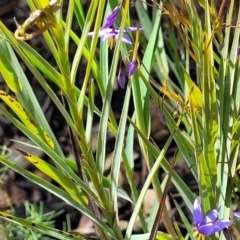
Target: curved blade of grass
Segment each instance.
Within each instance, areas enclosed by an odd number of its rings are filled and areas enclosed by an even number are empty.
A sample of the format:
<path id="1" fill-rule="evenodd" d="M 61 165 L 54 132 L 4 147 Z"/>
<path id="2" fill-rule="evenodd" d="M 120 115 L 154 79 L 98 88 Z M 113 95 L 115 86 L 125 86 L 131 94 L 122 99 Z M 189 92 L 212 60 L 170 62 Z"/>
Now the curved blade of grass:
<path id="1" fill-rule="evenodd" d="M 156 236 L 156 240 L 175 240 L 177 239 L 172 236 L 166 233 L 158 231 Z M 130 239 L 131 240 L 148 240 L 150 235 L 150 233 L 146 233 L 148 234 L 140 234 L 132 235 Z"/>
<path id="2" fill-rule="evenodd" d="M 136 219 L 142 203 L 146 192 L 150 185 L 153 177 L 156 173 L 159 167 L 161 166 L 166 172 L 170 170 L 170 166 L 168 162 L 164 157 L 165 154 L 174 136 L 177 132 L 175 132 L 171 134 L 161 151 L 154 146 L 146 137 L 142 132 L 130 119 L 128 119 L 144 142 L 149 149 L 149 150 L 153 155 L 153 156 L 157 158 L 148 176 L 142 189 L 130 220 L 129 223 L 126 233 L 125 240 L 130 239 L 130 237 L 135 220 Z M 172 181 L 174 185 L 178 190 L 182 197 L 183 197 L 184 201 L 189 208 L 192 209 L 192 202 L 194 201 L 195 197 L 189 188 L 178 175 L 176 172 L 173 172 L 172 179 Z"/>
<path id="3" fill-rule="evenodd" d="M 131 125 L 129 125 L 126 139 L 126 144 L 125 149 L 128 162 L 129 170 L 131 171 L 130 175 L 132 179 L 134 172 L 134 127 Z M 135 114 L 134 112 L 132 119 L 134 122 L 135 120 Z"/>
<path id="4" fill-rule="evenodd" d="M 75 183 L 64 174 L 56 168 L 50 164 L 43 160 L 29 153 L 23 151 L 19 149 L 17 149 L 19 152 L 23 154 L 25 158 L 37 168 L 55 181 L 68 192 L 71 197 L 77 202 L 81 204 L 83 203 L 87 204 L 87 199 L 81 191 L 76 187 Z"/>
<path id="5" fill-rule="evenodd" d="M 71 72 L 71 80 L 73 85 L 75 84 L 75 80 L 80 61 L 81 61 L 82 55 L 84 53 L 84 49 L 89 45 L 88 33 L 89 31 L 95 16 L 97 8 L 98 8 L 101 3 L 94 1 L 92 1 L 89 7 L 87 16 L 85 22 L 83 30 L 82 28 L 82 33 L 81 40 L 77 46 L 77 49 L 72 63 Z M 89 55 L 87 59 L 88 61 L 88 65 L 87 65 L 89 69 L 86 73 L 85 75 L 85 79 L 89 79 L 89 73 L 88 73 L 92 67 L 92 61 L 94 61 L 95 60 L 89 61 L 91 58 L 94 59 L 93 57 L 94 49 L 91 49 L 89 53 Z M 100 22 L 99 25 L 100 27 Z"/>
<path id="6" fill-rule="evenodd" d="M 149 97 L 149 93 L 144 83 L 137 78 L 137 74 L 133 75 L 132 88 L 134 105 L 136 113 L 136 124 L 147 137 L 150 133 L 150 116 Z M 156 14 L 159 19 L 156 19 L 148 44 L 145 50 L 142 62 L 140 69 L 145 78 L 149 80 L 149 73 L 152 67 L 152 64 L 158 40 L 158 35 L 159 31 L 160 23 L 161 10 L 159 9 Z M 147 162 L 148 169 L 150 170 L 154 162 L 153 156 L 142 140 L 143 139 L 139 138 L 139 143 L 142 151 Z M 160 199 L 162 196 L 159 180 L 155 175 L 152 180 L 153 186 L 155 190 L 157 197 Z M 171 223 L 166 211 L 166 208 L 164 208 L 164 217 L 163 219 L 165 226 L 168 230 L 170 232 L 174 234 L 174 230 Z"/>
<path id="7" fill-rule="evenodd" d="M 168 78 L 169 69 L 168 62 L 164 46 L 163 37 L 161 26 L 159 28 L 159 37 L 157 45 L 158 45 L 155 52 L 155 58 L 153 64 L 154 71 L 155 71 L 159 79 L 162 80 Z M 144 3 L 140 1 L 136 1 L 136 9 L 142 28 L 143 26 L 143 31 L 145 38 L 146 38 L 148 42 L 153 29 L 153 23 L 156 21 L 160 21 L 161 17 L 161 13 L 159 17 L 159 10 L 156 10 L 156 12 L 155 16 L 151 22 L 150 17 L 147 10 L 147 9 L 149 9 L 144 7 Z M 160 3 L 159 7 L 161 8 L 162 4 Z"/>
<path id="8" fill-rule="evenodd" d="M 9 120 L 18 128 L 30 139 L 38 146 L 39 146 L 41 150 L 45 152 L 54 162 L 59 168 L 60 169 L 67 174 L 69 178 L 74 180 L 81 188 L 99 204 L 99 206 L 102 206 L 101 201 L 91 189 L 85 185 L 85 183 L 81 181 L 81 179 L 70 169 L 66 163 L 65 158 L 63 159 L 58 155 L 43 141 L 35 136 L 32 132 L 16 119 L 5 109 L 1 106 L 0 107 L 0 111 L 5 115 L 6 115 Z"/>
<path id="9" fill-rule="evenodd" d="M 73 12 L 74 14 L 74 2 L 75 2 L 74 0 L 70 0 L 68 6 L 68 10 L 66 20 L 66 24 L 64 36 L 65 48 L 65 52 L 66 52 L 68 56 L 69 54 L 69 49 L 70 33 L 72 24 L 74 15 Z"/>
<path id="10" fill-rule="evenodd" d="M 199 75 L 202 80 L 203 108 L 203 119 L 202 117 L 203 124 L 202 126 L 204 130 L 203 133 L 203 151 L 205 162 L 199 162 L 200 166 L 198 167 L 202 170 L 199 184 L 200 188 L 204 190 L 203 195 L 204 193 L 203 203 L 204 211 L 207 212 L 212 209 L 216 206 L 214 194 L 216 185 L 217 177 L 217 171 L 216 158 L 214 146 L 217 138 L 219 125 L 218 124 L 218 109 L 216 95 L 216 88 L 214 80 L 213 69 L 214 64 L 213 59 L 213 45 L 211 41 L 211 36 L 212 32 L 211 25 L 209 3 L 205 0 L 205 29 L 201 37 L 201 40 L 198 47 L 203 48 L 203 52 L 200 57 L 201 64 L 199 70 Z"/>
<path id="11" fill-rule="evenodd" d="M 115 61 L 112 63 L 109 76 L 109 80 L 107 85 L 106 96 L 105 100 L 103 104 L 102 117 L 100 121 L 100 125 L 99 136 L 102 138 L 98 142 L 98 150 L 102 150 L 96 153 L 100 157 L 97 159 L 98 163 L 98 168 L 101 178 L 102 176 L 104 163 L 105 159 L 106 139 L 107 127 L 107 123 L 110 111 L 110 105 L 112 97 L 114 83 L 117 70 L 118 59 L 120 54 L 121 41 L 126 20 L 128 15 L 129 7 L 129 0 L 126 0 L 124 4 L 124 12 L 121 23 L 119 36 L 114 53 L 113 58 Z M 114 228 L 115 233 L 119 240 L 123 239 L 122 233 L 117 223 L 117 210 L 118 212 L 117 203 L 117 186 L 118 176 L 120 168 L 121 156 L 124 136 L 126 123 L 127 111 L 129 105 L 130 95 L 130 89 L 129 87 L 124 106 L 124 113 L 120 121 L 120 127 L 121 125 L 120 133 L 118 129 L 118 132 L 116 142 L 116 148 L 114 149 L 113 168 L 112 167 L 111 181 L 114 181 L 111 183 L 110 196 L 110 208 L 113 214 L 113 222 L 112 224 Z M 100 144 L 104 149 L 99 149 Z"/>
<path id="12" fill-rule="evenodd" d="M 172 236 L 169 234 L 162 232 L 158 231 L 156 236 L 156 240 L 176 240 L 176 237 Z M 182 240 L 184 239 L 180 239 L 178 240 Z"/>
<path id="13" fill-rule="evenodd" d="M 190 209 L 191 211 L 192 202 L 193 202 L 195 198 L 193 194 L 189 188 L 180 177 L 175 173 L 177 172 L 173 172 L 173 176 L 172 177 L 174 186 L 176 187 L 181 195 L 184 199 L 184 201 Z M 161 152 L 156 146 L 151 143 L 141 131 L 141 130 L 137 128 L 137 126 L 131 121 L 133 120 L 128 119 L 130 122 L 134 127 L 136 131 L 140 136 L 143 140 L 146 145 L 147 145 L 149 149 L 152 153 L 155 158 L 159 158 L 160 152 Z M 164 158 L 161 163 L 161 167 L 163 168 L 165 172 L 168 172 L 170 170 L 170 166 L 167 160 Z M 175 135 L 174 136 L 178 134 L 176 130 L 173 135 Z M 155 161 L 154 167 L 155 166 L 156 162 Z M 153 171 L 153 167 L 152 170 L 150 171 Z"/>
<path id="14" fill-rule="evenodd" d="M 60 155 L 63 157 L 63 153 L 46 119 L 44 114 L 41 109 L 32 88 L 31 87 L 28 80 L 25 75 L 20 65 L 18 60 L 15 55 L 12 49 L 12 48 L 8 42 L 6 42 L 6 46 L 7 46 L 11 57 L 10 61 L 14 64 L 14 68 L 13 70 L 18 77 L 19 81 L 20 80 L 23 87 L 22 91 L 18 91 L 16 94 L 18 100 L 26 110 L 29 115 L 30 118 L 35 120 L 37 126 L 41 126 L 41 128 L 45 130 L 50 139 L 53 141 L 55 150 Z M 0 28 L 4 33 L 13 46 L 17 48 L 14 49 L 19 53 L 20 53 L 20 57 L 22 57 L 24 61 L 27 65 L 29 64 L 34 70 L 32 71 L 36 71 L 36 70 L 31 63 L 31 62 L 26 59 L 19 47 L 16 41 L 11 34 L 0 21 Z M 4 38 L 5 36 L 1 37 Z"/>
<path id="15" fill-rule="evenodd" d="M 96 80 L 101 94 L 102 98 L 105 98 L 106 94 L 106 91 L 103 84 L 103 81 L 101 73 L 98 67 L 98 65 L 94 59 L 93 59 L 91 67 L 91 69 Z M 116 134 L 117 125 L 113 111 L 110 108 L 109 119 L 110 117 L 110 122 L 108 122 L 108 127 L 115 136 Z M 77 45 L 80 43 L 80 39 L 77 36 L 72 30 L 70 33 L 70 34 L 73 40 Z M 89 52 L 85 47 L 83 50 L 83 54 L 87 60 L 88 58 L 89 60 Z M 80 95 L 80 90 L 75 87 L 75 92 L 78 99 Z M 95 107 L 95 112 L 100 116 L 101 116 L 100 111 Z M 85 98 L 86 100 L 86 95 Z"/>
<path id="16" fill-rule="evenodd" d="M 145 136 L 149 136 L 150 132 L 150 116 L 149 97 L 149 93 L 144 83 L 137 78 L 137 73 L 133 77 L 132 85 L 133 97 L 134 105 L 136 113 L 136 121 L 137 125 L 141 130 Z M 153 30 L 144 54 L 144 55 L 140 69 L 142 74 L 147 79 L 149 79 L 149 73 L 151 69 L 153 60 L 154 54 L 158 40 L 158 36 L 160 23 L 159 19 L 155 21 Z M 139 138 L 139 143 L 142 151 L 146 160 L 149 171 L 151 169 L 154 163 L 152 152 L 150 152 L 141 138 Z M 162 195 L 159 180 L 156 175 L 152 179 L 152 183 L 155 191 L 158 198 L 161 199 Z M 174 234 L 174 230 L 168 215 L 167 216 L 166 208 L 164 208 L 164 216 L 163 220 L 165 225 L 169 232 Z M 161 10 L 157 11 L 157 17 L 161 16 Z"/>
<path id="17" fill-rule="evenodd" d="M 117 196 L 130 202 L 133 204 L 133 201 L 132 200 L 127 193 L 123 189 L 118 187 L 117 190 Z M 68 159 L 66 159 L 66 162 L 69 167 L 75 172 L 79 171 L 77 169 L 77 167 L 76 162 L 72 160 Z M 102 181 L 103 187 L 107 189 L 108 190 L 110 189 L 111 183 L 109 179 L 107 177 L 103 176 Z M 132 180 L 132 177 L 129 179 Z M 127 144 L 126 144 L 127 146 L 129 145 Z M 131 182 L 133 185 L 132 181 Z M 131 176 L 133 176 L 132 174 Z M 123 157 L 124 159 L 124 156 Z"/>
<path id="18" fill-rule="evenodd" d="M 73 207 L 88 217 L 98 226 L 103 229 L 106 229 L 107 232 L 113 236 L 114 236 L 112 229 L 106 224 L 98 219 L 97 219 L 95 215 L 90 211 L 88 206 L 86 207 L 82 204 L 80 204 L 73 199 L 70 195 L 63 190 L 57 187 L 43 179 L 28 171 L 22 168 L 8 160 L 0 156 L 0 162 L 12 169 L 31 181 L 32 182 L 45 189 L 58 197 L 67 203 L 68 203 Z"/>
<path id="19" fill-rule="evenodd" d="M 89 95 L 88 100 L 89 98 L 88 105 L 87 119 L 86 128 L 86 140 L 90 147 L 91 143 L 92 136 L 93 128 L 92 130 L 93 125 L 94 111 L 94 106 L 95 90 L 94 81 L 92 80 L 90 80 L 89 85 Z"/>
<path id="20" fill-rule="evenodd" d="M 32 4 L 34 2 L 36 8 L 39 9 L 43 9 L 49 5 L 49 1 L 47 0 L 40 0 L 42 1 L 38 0 L 27 0 L 28 4 Z"/>
<path id="21" fill-rule="evenodd" d="M 100 179 L 102 178 L 105 159 L 106 140 L 107 128 L 108 119 L 111 112 L 111 102 L 113 90 L 114 85 L 116 76 L 118 62 L 116 61 L 119 59 L 121 42 L 123 32 L 123 28 L 127 18 L 128 6 L 127 9 L 125 7 L 125 13 L 121 23 L 121 28 L 117 43 L 114 52 L 113 60 L 114 58 L 114 60 L 111 66 L 106 92 L 104 99 L 102 112 L 102 116 L 100 120 L 99 132 L 98 137 L 98 143 L 96 157 L 97 166 Z"/>
<path id="22" fill-rule="evenodd" d="M 0 227 L 0 239 L 3 240 L 11 240 L 7 233 L 5 229 L 1 224 Z"/>
<path id="23" fill-rule="evenodd" d="M 130 83 L 127 88 L 126 94 L 124 100 L 119 126 L 118 131 L 116 138 L 116 141 L 114 149 L 112 164 L 111 171 L 111 187 L 110 192 L 114 207 L 114 211 L 117 212 L 118 210 L 117 191 L 118 185 L 118 181 L 120 169 L 120 165 L 122 158 L 122 152 L 126 127 L 126 123 L 128 114 L 130 99 L 131 91 L 130 87 L 131 83 Z"/>
<path id="24" fill-rule="evenodd" d="M 12 91 L 16 93 L 17 91 L 22 89 L 22 85 L 17 75 L 13 70 L 12 62 L 9 60 L 11 59 L 10 54 L 8 50 L 6 42 L 5 37 L 2 37 L 1 41 L 0 39 L 0 71 L 8 86 Z"/>
<path id="25" fill-rule="evenodd" d="M 103 170 L 105 158 L 106 138 L 107 125 L 110 108 L 110 104 L 109 99 L 111 100 L 111 95 L 112 88 L 109 86 L 113 85 L 110 77 L 108 81 L 109 89 L 104 95 L 105 97 L 109 95 L 107 94 L 110 93 L 109 97 L 105 99 L 104 103 L 103 104 L 102 117 L 101 115 L 99 130 L 98 135 L 98 139 L 96 155 L 96 160 L 97 170 L 99 177 L 100 181 L 102 178 L 103 174 Z M 99 31 L 102 20 L 104 8 L 103 8 L 105 1 L 100 1 L 101 4 L 97 14 L 97 18 L 98 20 L 94 28 L 94 32 L 98 32 Z M 96 47 L 98 39 L 98 34 L 94 34 L 94 36 L 92 42 L 91 47 L 94 51 L 94 52 L 90 52 L 89 60 L 93 60 Z M 98 76 L 97 81 L 102 80 Z M 88 75 L 90 72 L 90 68 L 88 68 Z M 103 86 L 103 82 L 101 82 L 102 87 Z"/>
<path id="26" fill-rule="evenodd" d="M 50 137 L 47 135 L 46 131 L 36 124 L 33 119 L 29 118 L 26 112 L 26 111 L 19 102 L 12 97 L 6 93 L 4 91 L 0 90 L 0 97 L 13 111 L 21 120 L 26 127 L 34 134 L 42 140 L 47 142 L 51 148 L 54 148 L 54 144 Z"/>
<path id="27" fill-rule="evenodd" d="M 85 17 L 82 5 L 80 1 L 74 1 L 74 10 L 75 16 L 79 25 L 80 29 L 82 30 L 84 26 L 85 22 Z"/>
<path id="28" fill-rule="evenodd" d="M 184 78 L 186 82 L 186 84 L 188 88 L 188 93 L 186 93 L 186 96 L 190 97 L 191 95 L 191 103 L 193 104 L 194 110 L 202 111 L 202 94 L 199 88 L 198 87 L 192 80 L 186 71 L 184 71 Z"/>
<path id="29" fill-rule="evenodd" d="M 240 32 L 238 28 L 234 29 L 233 41 L 229 41 L 233 33 L 229 30 L 231 29 L 226 26 L 224 40 L 224 47 L 222 51 L 218 82 L 220 87 L 217 92 L 219 101 L 220 129 L 220 140 L 216 146 L 220 149 L 218 160 L 219 161 L 218 168 L 218 180 L 217 184 L 219 186 L 219 206 L 224 205 L 226 206 L 220 214 L 221 217 L 227 217 L 229 216 L 231 200 L 231 194 L 229 194 L 229 186 L 232 185 L 232 179 L 235 174 L 235 167 L 238 159 L 236 151 L 239 149 L 239 141 L 235 142 L 233 138 L 237 137 L 235 125 L 234 125 L 238 118 L 238 114 L 236 114 L 239 110 L 239 91 L 240 87 L 239 82 L 239 76 L 237 76 L 239 69 L 239 58 L 237 52 L 239 41 L 239 36 Z M 235 11 L 237 3 L 232 1 L 229 7 L 226 25 L 231 24 L 234 11 Z M 238 13 L 238 23 L 240 20 L 240 10 Z"/>
<path id="30" fill-rule="evenodd" d="M 199 183 L 201 181 L 206 183 L 205 180 L 205 175 L 206 175 L 210 174 L 207 167 L 203 152 L 202 141 L 202 134 L 200 134 L 199 126 L 196 120 L 196 115 L 194 109 L 195 106 L 194 105 L 192 102 L 192 93 L 190 93 L 189 101 L 190 103 L 190 112 L 192 127 L 194 141 L 193 145 L 195 150 L 196 165 L 198 166 L 198 174 L 199 180 L 198 178 Z M 200 194 L 198 194 L 202 196 L 205 195 L 207 191 L 211 191 L 213 189 L 207 189 L 207 185 L 202 184 L 200 188 Z M 213 194 L 213 192 L 210 193 Z"/>
<path id="31" fill-rule="evenodd" d="M 191 167 L 191 170 L 196 180 L 198 179 L 197 169 L 196 164 L 195 157 L 193 149 L 190 144 L 191 140 L 192 139 L 186 139 L 185 135 L 178 129 L 176 129 L 176 124 L 172 116 L 164 105 L 162 105 L 164 114 L 167 124 L 170 131 L 171 132 L 176 131 L 175 138 L 174 138 L 182 154 L 183 155 L 188 166 Z M 156 105 L 160 104 L 159 103 L 159 97 L 150 84 L 144 77 L 142 74 L 142 79 L 146 85 L 150 94 L 152 97 Z"/>
<path id="32" fill-rule="evenodd" d="M 55 66 L 50 65 L 48 61 L 47 61 L 37 52 L 27 44 L 24 42 L 20 42 L 19 45 L 28 58 L 32 63 L 35 67 L 36 67 L 45 75 L 57 85 L 61 89 L 64 91 L 63 87 L 62 89 L 63 81 L 63 76 L 53 67 Z"/>
<path id="33" fill-rule="evenodd" d="M 79 240 L 84 239 L 79 236 L 75 236 L 72 234 L 43 225 L 38 223 L 34 223 L 27 220 L 16 217 L 10 214 L 4 212 L 0 212 L 0 217 L 8 221 L 10 221 L 17 224 L 27 228 L 33 229 L 37 231 L 41 232 L 49 236 L 53 237 L 57 239 L 68 240 Z M 3 238 L 0 239 L 4 240 L 5 239 Z M 4 238 L 6 239 L 10 239 L 8 238 Z"/>
<path id="34" fill-rule="evenodd" d="M 99 65 L 99 69 L 101 73 L 102 84 L 103 84 L 105 91 L 106 91 L 108 79 L 109 79 L 109 54 L 108 43 L 106 40 L 105 42 L 101 41 L 100 44 L 100 52 Z M 106 7 L 105 15 L 105 19 L 108 14 L 109 14 L 111 10 L 110 3 L 108 3 Z"/>
<path id="35" fill-rule="evenodd" d="M 23 44 L 23 49 L 29 50 L 31 49 L 21 42 L 18 44 L 6 27 L 0 22 L 0 27 L 11 43 L 15 50 L 23 60 L 47 93 L 50 98 L 51 96 L 51 98 L 58 108 L 74 132 L 77 136 L 79 135 L 78 131 L 71 118 L 65 108 L 61 103 L 54 92 L 46 82 L 46 81 L 40 73 L 33 64 L 32 65 L 31 59 L 28 59 L 19 46 L 19 45 Z M 35 108 L 37 108 L 38 104 L 35 100 L 35 96 L 32 92 L 32 90 L 26 77 L 23 73 L 21 68 L 20 65 L 16 74 L 22 73 L 19 77 L 22 83 L 25 87 L 27 91 L 20 94 L 26 94 L 27 99 L 31 99 L 34 103 Z M 57 148 L 59 145 L 55 138 L 53 134 L 49 134 L 54 142 L 55 147 L 59 154 L 63 156 L 63 154 L 60 147 Z M 57 74 L 52 75 L 52 77 L 57 78 L 53 81 L 55 81 L 58 79 L 62 79 L 62 75 L 58 75 L 55 70 L 52 72 Z M 34 55 L 34 51 L 30 51 L 27 55 L 31 53 L 33 54 L 32 58 L 36 57 L 38 60 L 39 56 L 35 53 Z M 12 61 L 17 61 L 13 63 L 17 66 L 19 65 L 18 60 L 14 60 L 16 59 L 15 54 L 14 57 Z M 50 72 L 52 68 L 51 66 L 49 70 L 44 69 L 44 72 L 48 73 L 50 69 Z M 80 94 L 79 93 L 75 87 L 76 94 Z M 45 125 L 46 129 L 50 127 L 47 125 Z M 41 111 L 41 110 L 37 111 L 40 115 Z M 50 67 L 46 64 L 46 68 Z M 43 117 L 38 120 L 43 120 Z M 39 61 L 41 61 L 42 60 L 40 57 Z M 22 104 L 26 102 L 24 100 L 23 103 L 21 102 Z M 10 51 L 14 54 L 12 50 Z M 38 61 L 36 62 L 33 63 L 38 63 Z"/>

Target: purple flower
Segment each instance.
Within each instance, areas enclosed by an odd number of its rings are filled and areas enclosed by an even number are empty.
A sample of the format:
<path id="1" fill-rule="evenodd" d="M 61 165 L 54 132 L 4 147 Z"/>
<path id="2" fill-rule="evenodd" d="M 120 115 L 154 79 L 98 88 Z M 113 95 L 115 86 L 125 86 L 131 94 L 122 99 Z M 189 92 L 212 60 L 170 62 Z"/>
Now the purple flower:
<path id="1" fill-rule="evenodd" d="M 110 46 L 112 46 L 113 42 L 117 40 L 119 36 L 120 30 L 120 28 L 116 28 L 113 26 L 115 22 L 119 15 L 121 4 L 115 8 L 108 16 L 105 23 L 103 25 L 100 29 L 98 35 L 102 40 L 102 41 L 106 41 L 107 39 L 111 42 Z M 127 32 L 131 32 L 139 30 L 143 30 L 141 28 L 133 27 L 126 27 L 124 30 L 122 38 L 122 41 L 127 44 L 132 44 L 132 42 L 127 33 Z M 94 35 L 94 32 L 89 32 L 88 36 L 91 37 L 95 36 Z"/>
<path id="2" fill-rule="evenodd" d="M 127 80 L 130 76 L 134 74 L 137 69 L 138 65 L 138 64 L 137 60 L 134 60 L 128 64 L 123 70 L 121 66 L 119 71 L 118 78 L 118 82 L 121 88 L 124 89 L 126 85 Z"/>
<path id="3" fill-rule="evenodd" d="M 119 36 L 120 30 L 120 28 L 100 28 L 98 35 L 102 40 L 102 41 L 106 41 L 108 39 L 112 39 L 117 40 Z M 142 30 L 136 27 L 128 27 L 124 29 L 124 32 L 122 37 L 122 41 L 127 44 L 132 44 L 132 42 L 127 33 L 128 32 L 134 32 L 132 31 Z M 94 35 L 94 32 L 89 32 L 88 36 L 91 37 L 95 36 Z"/>
<path id="4" fill-rule="evenodd" d="M 231 220 L 216 220 L 220 210 L 220 207 L 215 209 L 211 211 L 205 216 L 204 215 L 201 206 L 200 202 L 197 198 L 194 202 L 193 208 L 193 218 L 194 224 L 196 228 L 199 233 L 205 236 L 208 236 L 217 232 L 221 231 L 225 228 L 229 227 L 231 225 L 233 221 Z"/>

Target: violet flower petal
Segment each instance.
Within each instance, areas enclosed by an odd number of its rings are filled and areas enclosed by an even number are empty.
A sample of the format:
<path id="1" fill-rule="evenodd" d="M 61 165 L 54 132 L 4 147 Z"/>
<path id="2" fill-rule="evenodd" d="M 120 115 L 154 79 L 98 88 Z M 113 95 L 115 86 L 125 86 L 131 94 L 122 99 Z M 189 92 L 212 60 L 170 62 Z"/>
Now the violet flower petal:
<path id="1" fill-rule="evenodd" d="M 220 231 L 224 229 L 225 228 L 229 227 L 233 222 L 233 220 L 226 220 L 222 219 L 220 220 L 219 220 L 215 222 L 214 222 L 213 226 L 213 230 L 212 233 L 215 233 Z"/>
<path id="2" fill-rule="evenodd" d="M 119 85 L 122 89 L 124 89 L 127 81 L 126 75 L 124 74 L 125 73 L 120 70 L 118 74 L 118 77 L 117 77 Z"/>
<path id="3" fill-rule="evenodd" d="M 130 63 L 128 66 L 128 77 L 129 77 L 134 74 L 134 73 L 137 69 L 138 65 L 138 62 L 135 60 L 134 60 L 131 62 Z"/>
<path id="4" fill-rule="evenodd" d="M 98 37 L 103 38 L 107 38 L 105 40 L 110 37 L 114 36 L 115 34 L 113 30 L 111 29 L 103 29 L 105 30 L 100 30 L 98 36 Z M 108 35 L 109 37 L 107 37 Z"/>
<path id="5" fill-rule="evenodd" d="M 109 29 L 105 29 L 101 30 L 101 28 L 98 33 L 98 37 L 102 38 L 103 37 L 109 33 L 112 32 L 112 29 L 108 28 Z M 94 35 L 94 31 L 90 32 L 89 31 L 88 35 L 91 39 Z"/>
<path id="6" fill-rule="evenodd" d="M 91 39 L 92 38 L 94 34 L 94 31 L 90 32 L 89 31 L 88 35 Z"/>
<path id="7" fill-rule="evenodd" d="M 132 42 L 128 35 L 124 33 L 122 37 L 122 42 L 123 42 L 127 44 L 132 44 Z"/>
<path id="8" fill-rule="evenodd" d="M 139 30 L 140 31 L 144 28 L 134 27 L 126 27 L 124 30 L 124 32 L 133 32 Z"/>
<path id="9" fill-rule="evenodd" d="M 203 218 L 202 224 L 206 224 L 211 222 L 215 222 L 215 219 L 216 221 L 218 215 L 220 211 L 220 207 L 218 208 L 217 208 L 209 212 L 204 219 Z"/>
<path id="10" fill-rule="evenodd" d="M 215 233 L 220 231 L 227 227 L 229 227 L 232 223 L 234 221 L 230 220 L 219 220 L 213 223 L 209 223 L 205 225 L 203 225 L 198 228 L 197 228 L 199 233 L 200 233 L 205 236 L 208 236 Z"/>
<path id="11" fill-rule="evenodd" d="M 119 15 L 120 10 L 118 5 L 108 16 L 106 20 L 106 21 L 101 28 L 102 29 L 108 28 L 112 26 L 118 17 Z"/>
<path id="12" fill-rule="evenodd" d="M 238 218 L 240 218 L 240 212 L 233 212 L 234 216 Z"/>
<path id="13" fill-rule="evenodd" d="M 204 225 L 200 226 L 197 228 L 198 232 L 205 236 L 208 236 L 212 234 L 213 228 L 213 223 L 211 223 Z"/>
<path id="14" fill-rule="evenodd" d="M 200 225 L 203 219 L 203 214 L 201 205 L 199 200 L 197 199 L 195 199 L 193 206 L 193 218 L 194 224 L 196 227 Z"/>
<path id="15" fill-rule="evenodd" d="M 113 33 L 109 33 L 105 34 L 101 39 L 103 40 L 101 41 L 105 41 L 110 38 L 116 38 L 116 35 Z"/>

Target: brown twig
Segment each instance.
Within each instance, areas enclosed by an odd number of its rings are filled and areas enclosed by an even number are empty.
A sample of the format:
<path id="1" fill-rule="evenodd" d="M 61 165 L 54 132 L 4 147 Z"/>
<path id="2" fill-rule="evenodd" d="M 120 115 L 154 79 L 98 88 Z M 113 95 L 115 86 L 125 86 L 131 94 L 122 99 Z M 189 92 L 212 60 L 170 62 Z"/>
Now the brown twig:
<path id="1" fill-rule="evenodd" d="M 171 163 L 171 168 L 170 168 L 168 177 L 165 189 L 164 190 L 161 201 L 159 205 L 159 206 L 156 217 L 154 221 L 154 222 L 150 235 L 149 240 L 155 240 L 159 224 L 163 211 L 165 204 L 165 202 L 169 188 L 171 181 L 171 179 L 173 172 L 175 164 L 175 160 Z M 175 159 L 176 153 L 175 151 L 175 154 L 174 159 Z"/>

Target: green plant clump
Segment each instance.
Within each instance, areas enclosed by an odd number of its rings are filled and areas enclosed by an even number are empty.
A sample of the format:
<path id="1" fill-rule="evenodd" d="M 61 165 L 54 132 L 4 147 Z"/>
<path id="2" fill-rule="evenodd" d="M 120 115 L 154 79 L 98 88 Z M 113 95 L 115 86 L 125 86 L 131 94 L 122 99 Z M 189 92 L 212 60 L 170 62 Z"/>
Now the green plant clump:
<path id="1" fill-rule="evenodd" d="M 92 221 L 98 239 L 105 240 L 204 239 L 239 239 L 240 233 L 238 194 L 240 190 L 239 177 L 237 173 L 239 152 L 240 126 L 240 80 L 239 49 L 240 20 L 239 1 L 190 0 L 134 1 L 108 0 L 88 1 L 88 8 L 84 7 L 83 1 L 43 0 L 26 0 L 31 12 L 23 23 L 16 22 L 16 30 L 13 34 L 0 20 L 0 72 L 9 90 L 0 89 L 0 111 L 19 131 L 33 142 L 31 147 L 42 151 L 51 161 L 46 161 L 29 152 L 18 149 L 19 155 L 23 155 L 29 162 L 52 179 L 56 184 L 47 181 L 9 160 L 8 156 L 0 155 L 0 163 L 16 172 L 47 191 L 55 195 Z M 69 136 L 75 159 L 69 159 L 64 153 L 36 97 L 35 90 L 25 72 L 23 65 L 28 69 L 44 90 L 51 100 L 51 104 L 60 112 L 69 129 Z M 5 212 L 0 212 L 0 218 L 19 224 L 16 228 L 28 236 L 34 232 L 34 239 L 43 239 L 43 235 L 57 239 L 90 239 L 86 236 L 58 230 L 48 224 L 48 215 L 38 215 L 39 221 L 35 222 L 35 218 L 22 219 Z M 152 139 L 151 132 L 152 127 L 151 122 L 154 113 L 150 112 L 150 104 L 154 104 L 159 110 L 159 124 L 165 125 L 169 132 L 168 138 L 160 148 Z M 143 162 L 147 167 L 148 173 L 142 188 L 138 189 L 134 180 L 134 148 L 137 144 L 140 148 Z M 165 204 L 170 184 L 173 184 L 187 209 L 183 211 L 180 203 L 173 199 L 180 222 L 171 218 Z M 118 198 L 122 198 L 131 203 L 133 208 L 126 230 L 123 232 L 119 224 Z M 174 169 L 181 158 L 186 163 L 197 185 L 197 190 L 193 191 L 190 187 Z M 154 188 L 156 200 L 147 219 L 143 210 L 143 201 L 150 185 Z M 107 138 L 109 134 L 115 138 L 109 177 L 104 176 L 106 161 Z M 29 41 L 42 37 L 53 59 L 50 64 Z M 119 117 L 115 115 L 111 103 L 116 88 L 124 88 L 124 99 L 118 103 L 123 106 Z M 124 168 L 129 187 L 130 193 L 125 192 L 119 184 L 120 168 Z M 0 233 L 3 239 L 11 239 L 14 228 L 2 227 Z M 172 164 L 167 160 L 166 155 L 172 143 L 177 146 Z M 96 151 L 92 144 L 93 131 L 96 115 L 98 120 Z M 134 225 L 137 219 L 140 223 L 142 234 L 133 234 Z M 159 221 L 164 222 L 165 232 L 158 232 Z M 160 169 L 166 173 L 165 178 L 161 180 L 157 174 Z M 70 57 L 70 48 L 73 44 L 77 50 Z M 95 102 L 97 94 L 101 97 L 102 106 Z M 83 62 L 87 63 L 83 72 L 80 66 Z M 82 75 L 81 85 L 77 78 Z M 130 111 L 130 99 L 133 106 Z"/>

